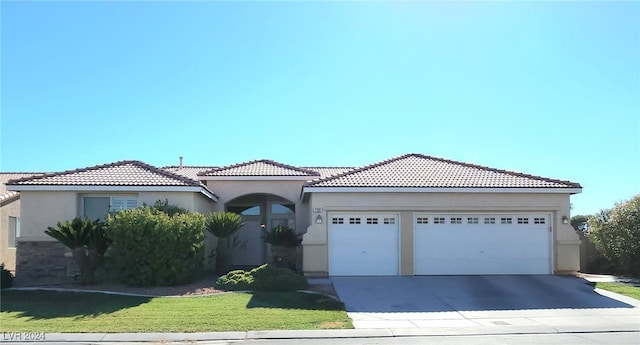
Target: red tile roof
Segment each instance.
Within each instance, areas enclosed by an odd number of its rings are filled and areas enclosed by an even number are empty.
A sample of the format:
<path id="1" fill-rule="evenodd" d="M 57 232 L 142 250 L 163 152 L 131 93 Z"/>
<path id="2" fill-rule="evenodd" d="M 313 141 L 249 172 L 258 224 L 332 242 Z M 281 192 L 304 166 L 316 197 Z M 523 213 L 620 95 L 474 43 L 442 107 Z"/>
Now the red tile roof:
<path id="1" fill-rule="evenodd" d="M 302 169 L 304 169 L 313 171 L 317 172 L 320 176 L 320 178 L 325 178 L 336 175 L 342 174 L 349 171 L 355 169 L 352 167 L 302 167 Z"/>
<path id="2" fill-rule="evenodd" d="M 299 176 L 320 177 L 319 173 L 311 170 L 287 165 L 269 160 L 257 160 L 238 164 L 224 167 L 216 168 L 197 174 L 200 176 L 216 176 L 220 177 L 245 176 Z"/>
<path id="3" fill-rule="evenodd" d="M 199 173 L 207 171 L 218 168 L 217 166 L 184 166 L 181 168 L 178 166 L 166 166 L 161 169 L 195 180 L 198 180 L 198 175 Z"/>
<path id="4" fill-rule="evenodd" d="M 407 154 L 330 177 L 306 183 L 306 188 L 323 187 L 351 187 L 440 188 L 582 188 L 579 184 L 567 181 L 557 180 L 487 167 L 427 156 L 419 154 Z"/>
<path id="5" fill-rule="evenodd" d="M 104 186 L 202 186 L 200 182 L 192 179 L 163 170 L 139 161 L 129 160 L 79 169 L 61 172 L 44 174 L 39 176 L 15 179 L 6 183 L 9 185 L 53 185 L 60 186 L 64 185 L 73 186 L 86 186 L 84 185 Z"/>
<path id="6" fill-rule="evenodd" d="M 12 191 L 8 191 L 6 187 L 6 183 L 11 180 L 34 176 L 35 175 L 40 175 L 43 173 L 27 172 L 0 172 L 0 203 L 5 203 L 17 198 L 18 198 L 20 192 Z"/>

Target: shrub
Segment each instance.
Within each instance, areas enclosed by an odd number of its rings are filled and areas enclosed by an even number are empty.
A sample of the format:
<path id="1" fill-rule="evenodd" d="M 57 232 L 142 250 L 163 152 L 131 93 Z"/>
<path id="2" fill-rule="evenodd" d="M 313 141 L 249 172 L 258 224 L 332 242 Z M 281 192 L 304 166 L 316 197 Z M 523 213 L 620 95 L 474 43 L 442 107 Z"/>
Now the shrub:
<path id="1" fill-rule="evenodd" d="M 238 270 L 232 271 L 225 275 L 220 277 L 217 281 L 215 287 L 222 290 L 231 291 L 244 290 L 267 291 L 277 291 L 279 292 L 300 290 L 308 288 L 308 283 L 306 279 L 287 268 L 279 268 L 266 264 L 248 271 Z"/>
<path id="2" fill-rule="evenodd" d="M 8 270 L 5 267 L 4 263 L 3 263 L 1 264 L 0 265 L 0 288 L 2 289 L 9 288 L 13 285 L 14 277 L 12 273 Z"/>
<path id="3" fill-rule="evenodd" d="M 277 267 L 285 267 L 295 269 L 296 261 L 296 252 L 295 248 L 301 244 L 302 240 L 301 235 L 296 233 L 294 229 L 290 227 L 282 225 L 279 225 L 266 232 L 263 238 L 265 242 L 271 244 L 271 249 L 273 264 Z"/>
<path id="4" fill-rule="evenodd" d="M 111 241 L 106 235 L 104 228 L 104 224 L 98 220 L 83 219 L 76 216 L 72 221 L 58 222 L 55 228 L 50 226 L 44 232 L 72 250 L 72 254 L 80 269 L 85 284 L 90 285 L 94 283 L 95 277 L 95 271 L 101 259 L 110 245 Z"/>
<path id="5" fill-rule="evenodd" d="M 293 248 L 301 244 L 301 235 L 297 234 L 293 228 L 286 226 L 282 225 L 278 225 L 265 233 L 264 237 L 264 241 L 274 246 L 281 246 L 291 248 Z"/>
<path id="6" fill-rule="evenodd" d="M 205 217 L 198 213 L 177 213 L 172 217 L 165 213 L 149 207 L 140 208 L 121 211 L 108 217 L 106 230 L 108 235 L 113 241 L 110 252 L 113 266 L 119 279 L 125 284 L 135 286 L 174 285 L 188 282 L 201 270 L 204 258 L 204 241 Z"/>
<path id="7" fill-rule="evenodd" d="M 590 217 L 588 222 L 589 228 L 587 235 L 589 239 L 593 242 L 599 252 L 618 266 L 621 273 L 640 277 L 640 195 L 638 195 L 629 201 L 616 205 L 612 210 L 603 210 L 598 214 Z"/>
<path id="8" fill-rule="evenodd" d="M 165 199 L 165 201 L 157 200 L 153 206 L 152 207 L 152 208 L 165 213 L 171 217 L 172 217 L 177 214 L 182 214 L 189 213 L 189 211 L 184 208 L 175 205 L 169 204 L 168 199 Z"/>

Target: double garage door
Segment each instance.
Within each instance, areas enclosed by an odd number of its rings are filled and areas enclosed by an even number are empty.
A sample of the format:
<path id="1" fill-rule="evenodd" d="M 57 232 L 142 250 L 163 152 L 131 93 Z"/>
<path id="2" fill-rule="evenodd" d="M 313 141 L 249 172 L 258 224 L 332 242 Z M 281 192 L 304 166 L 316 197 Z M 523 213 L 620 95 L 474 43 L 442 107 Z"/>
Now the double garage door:
<path id="1" fill-rule="evenodd" d="M 415 214 L 413 221 L 413 263 L 415 275 L 468 275 L 491 274 L 551 274 L 551 246 L 550 217 L 544 214 Z M 354 214 L 329 214 L 329 275 L 398 275 L 400 266 L 400 222 L 397 214 Z"/>

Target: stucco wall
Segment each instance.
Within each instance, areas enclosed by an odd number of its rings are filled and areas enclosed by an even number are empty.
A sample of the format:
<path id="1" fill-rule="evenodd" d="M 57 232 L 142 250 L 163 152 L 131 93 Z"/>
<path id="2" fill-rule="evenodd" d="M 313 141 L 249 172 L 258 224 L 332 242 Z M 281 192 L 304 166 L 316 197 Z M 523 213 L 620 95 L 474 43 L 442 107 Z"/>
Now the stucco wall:
<path id="1" fill-rule="evenodd" d="M 9 227 L 9 217 L 20 217 L 20 199 L 18 198 L 13 201 L 0 206 L 0 262 L 5 263 L 5 268 L 13 272 L 15 271 L 16 261 L 16 251 L 15 247 L 8 247 Z"/>
<path id="2" fill-rule="evenodd" d="M 219 201 L 215 206 L 215 211 L 224 211 L 227 203 L 239 197 L 254 194 L 267 194 L 279 196 L 295 204 L 296 224 L 296 230 L 303 233 L 309 224 L 309 214 L 305 206 L 300 200 L 300 192 L 304 181 L 255 180 L 257 181 L 247 180 L 242 180 L 236 181 L 232 180 L 212 181 L 205 181 L 209 189 L 213 190 L 215 194 L 219 197 Z"/>
<path id="3" fill-rule="evenodd" d="M 382 211 L 400 214 L 401 250 L 401 275 L 413 275 L 413 212 L 485 212 L 489 213 L 510 212 L 541 212 L 551 214 L 552 220 L 554 273 L 561 274 L 579 271 L 579 237 L 569 224 L 562 224 L 562 216 L 570 218 L 569 209 L 569 194 L 501 193 L 313 193 L 309 198 L 309 209 L 322 208 L 322 216 L 326 220 L 330 211 Z M 303 269 L 307 275 L 328 275 L 327 221 L 320 225 L 311 223 L 303 239 Z M 313 214 L 308 218 L 309 222 L 317 215 Z"/>
<path id="4" fill-rule="evenodd" d="M 51 226 L 55 226 L 57 222 L 72 219 L 78 215 L 78 207 L 79 201 L 76 192 L 70 192 L 44 191 L 40 192 L 30 191 L 21 191 L 21 232 L 20 241 L 27 241 L 31 240 L 42 241 L 55 241 L 54 239 L 44 234 L 44 230 Z"/>
<path id="5" fill-rule="evenodd" d="M 44 234 L 44 230 L 60 221 L 70 220 L 78 216 L 82 216 L 82 209 L 81 205 L 83 196 L 133 196 L 138 198 L 138 205 L 145 203 L 152 206 L 156 201 L 168 199 L 169 203 L 194 211 L 206 213 L 214 208 L 215 203 L 200 193 L 186 192 L 142 192 L 138 193 L 124 192 L 113 192 L 103 193 L 91 191 L 52 191 L 48 192 L 42 191 L 21 191 L 21 235 L 18 240 L 22 243 L 37 242 L 55 242 L 54 239 Z M 22 271 L 26 275 L 34 275 L 31 271 L 32 266 L 23 265 L 22 269 L 17 269 L 17 275 Z M 215 240 L 208 237 L 205 243 L 207 250 L 215 246 Z M 27 262 L 29 253 L 24 253 L 22 261 Z M 18 247 L 17 251 L 22 250 Z"/>

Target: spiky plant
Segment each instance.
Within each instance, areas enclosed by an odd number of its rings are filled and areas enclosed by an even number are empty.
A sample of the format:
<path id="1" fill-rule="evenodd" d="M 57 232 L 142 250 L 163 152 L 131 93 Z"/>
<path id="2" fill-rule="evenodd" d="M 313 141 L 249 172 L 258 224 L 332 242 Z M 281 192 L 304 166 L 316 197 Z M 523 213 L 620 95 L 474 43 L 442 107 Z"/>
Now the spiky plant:
<path id="1" fill-rule="evenodd" d="M 56 227 L 48 227 L 45 233 L 72 250 L 73 256 L 79 266 L 85 284 L 90 285 L 95 282 L 95 271 L 99 263 L 100 258 L 104 255 L 111 242 L 107 237 L 104 230 L 104 224 L 98 220 L 93 220 L 77 217 L 70 221 L 58 222 Z"/>
<path id="2" fill-rule="evenodd" d="M 206 230 L 218 238 L 218 242 L 216 250 L 216 273 L 222 274 L 227 272 L 231 264 L 232 251 L 233 247 L 230 238 L 234 234 L 244 226 L 244 223 L 241 215 L 231 212 L 212 212 L 207 215 L 206 220 Z"/>

